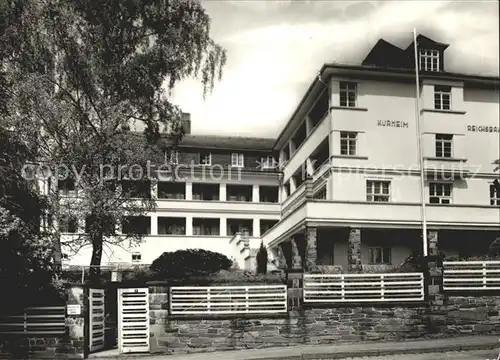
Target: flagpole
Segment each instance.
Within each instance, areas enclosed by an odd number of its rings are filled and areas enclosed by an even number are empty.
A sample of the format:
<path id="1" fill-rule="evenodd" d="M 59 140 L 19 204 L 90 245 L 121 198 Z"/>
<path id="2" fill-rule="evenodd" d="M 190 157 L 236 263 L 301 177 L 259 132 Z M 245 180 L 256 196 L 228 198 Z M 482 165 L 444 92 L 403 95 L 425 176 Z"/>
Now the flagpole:
<path id="1" fill-rule="evenodd" d="M 420 127 L 421 122 L 420 101 L 420 94 L 419 71 L 418 53 L 416 29 L 414 28 L 413 32 L 414 40 L 415 71 L 416 93 L 415 103 L 416 115 L 416 124 L 417 140 L 420 174 L 420 182 L 421 204 L 422 231 L 423 247 L 423 254 L 425 258 L 428 254 L 427 228 L 426 211 L 425 186 L 423 153 L 422 142 L 422 135 Z"/>

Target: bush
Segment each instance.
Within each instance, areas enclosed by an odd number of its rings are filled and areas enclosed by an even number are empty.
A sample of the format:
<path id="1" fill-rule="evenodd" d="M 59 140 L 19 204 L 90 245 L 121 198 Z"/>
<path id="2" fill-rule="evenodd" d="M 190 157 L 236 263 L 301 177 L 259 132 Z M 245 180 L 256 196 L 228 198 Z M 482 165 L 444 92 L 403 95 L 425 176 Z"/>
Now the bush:
<path id="1" fill-rule="evenodd" d="M 406 258 L 404 262 L 390 271 L 392 273 L 404 273 L 419 272 L 423 270 L 424 269 L 423 265 L 424 259 L 422 255 L 413 254 Z"/>
<path id="2" fill-rule="evenodd" d="M 257 268 L 257 274 L 265 274 L 267 273 L 268 255 L 267 250 L 264 246 L 262 241 L 260 247 L 256 256 Z"/>
<path id="3" fill-rule="evenodd" d="M 500 256 L 500 238 L 497 238 L 490 244 L 488 254 L 489 256 L 494 258 Z"/>
<path id="4" fill-rule="evenodd" d="M 189 249 L 185 250 L 180 250 L 173 252 L 165 252 L 158 258 L 151 263 L 150 270 L 154 272 L 160 277 L 167 279 L 182 279 L 190 277 L 203 276 L 215 273 L 221 270 L 228 270 L 232 265 L 232 261 L 222 254 L 200 249 Z"/>

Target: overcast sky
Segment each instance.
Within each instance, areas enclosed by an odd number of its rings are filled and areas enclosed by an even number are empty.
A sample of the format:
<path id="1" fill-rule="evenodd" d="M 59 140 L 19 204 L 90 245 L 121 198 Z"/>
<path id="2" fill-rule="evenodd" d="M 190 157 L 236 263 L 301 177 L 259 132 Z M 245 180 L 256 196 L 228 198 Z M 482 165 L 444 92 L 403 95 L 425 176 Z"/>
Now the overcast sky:
<path id="1" fill-rule="evenodd" d="M 302 1 L 240 0 L 230 1 L 204 0 L 203 4 L 212 19 L 212 38 L 227 49 L 228 59 L 222 80 L 216 84 L 213 93 L 203 101 L 201 87 L 195 80 L 184 81 L 177 86 L 173 94 L 173 101 L 182 107 L 183 111 L 191 113 L 192 133 L 243 136 L 276 137 L 293 112 L 321 66 L 326 62 L 359 64 L 380 37 L 401 47 L 407 47 L 413 39 L 413 28 L 434 40 L 450 44 L 446 52 L 445 65 L 448 71 L 490 75 L 498 75 L 499 61 L 499 17 L 498 1 L 347 1 L 325 0 Z"/>

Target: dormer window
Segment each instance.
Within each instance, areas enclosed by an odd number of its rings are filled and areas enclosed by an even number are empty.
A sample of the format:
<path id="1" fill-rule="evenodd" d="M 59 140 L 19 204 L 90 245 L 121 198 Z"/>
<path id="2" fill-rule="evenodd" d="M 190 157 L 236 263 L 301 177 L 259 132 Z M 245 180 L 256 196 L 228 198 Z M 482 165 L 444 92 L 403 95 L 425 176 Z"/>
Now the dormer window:
<path id="1" fill-rule="evenodd" d="M 419 66 L 420 70 L 425 71 L 439 71 L 440 62 L 439 61 L 439 52 L 438 50 L 428 49 L 420 49 L 419 56 Z"/>

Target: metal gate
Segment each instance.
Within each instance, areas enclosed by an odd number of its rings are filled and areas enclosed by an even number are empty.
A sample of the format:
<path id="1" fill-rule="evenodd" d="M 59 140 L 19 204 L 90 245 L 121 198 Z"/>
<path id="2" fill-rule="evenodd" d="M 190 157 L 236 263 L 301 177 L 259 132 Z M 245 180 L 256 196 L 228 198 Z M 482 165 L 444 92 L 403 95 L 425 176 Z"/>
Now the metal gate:
<path id="1" fill-rule="evenodd" d="M 149 293 L 148 288 L 134 288 L 130 289 L 118 289 L 118 344 L 121 353 L 128 353 L 149 352 L 150 348 L 149 337 L 150 339 L 149 326 Z"/>
<path id="2" fill-rule="evenodd" d="M 89 338 L 90 336 L 89 345 L 89 351 L 91 352 L 99 350 L 105 347 L 105 300 L 104 289 L 89 289 Z"/>

